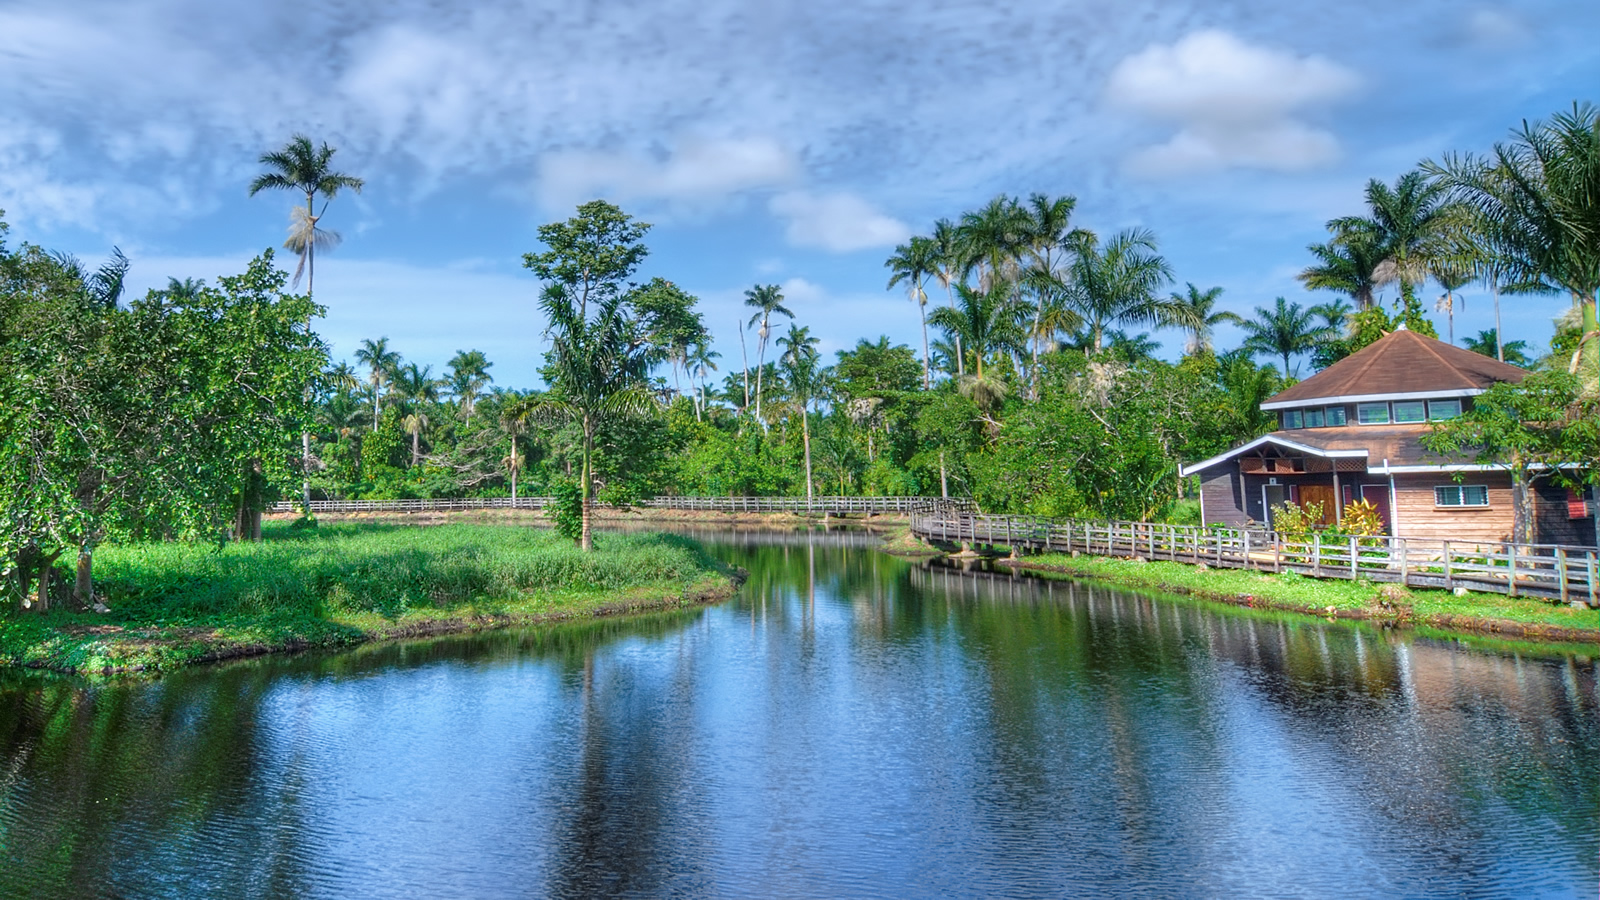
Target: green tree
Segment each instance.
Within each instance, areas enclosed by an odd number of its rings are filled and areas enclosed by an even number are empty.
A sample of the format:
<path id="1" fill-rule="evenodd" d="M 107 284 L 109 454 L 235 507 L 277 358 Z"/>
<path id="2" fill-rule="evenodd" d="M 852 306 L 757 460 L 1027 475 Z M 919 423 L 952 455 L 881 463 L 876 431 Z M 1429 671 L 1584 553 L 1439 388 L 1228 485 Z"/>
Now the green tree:
<path id="1" fill-rule="evenodd" d="M 1185 351 L 1191 355 L 1213 352 L 1213 336 L 1215 327 L 1222 324 L 1242 325 L 1244 319 L 1231 311 L 1214 311 L 1217 300 L 1223 292 L 1223 288 L 1219 286 L 1202 291 L 1191 282 L 1183 294 L 1173 293 L 1170 299 L 1184 308 L 1180 318 L 1186 323 L 1184 327 L 1190 334 Z"/>
<path id="2" fill-rule="evenodd" d="M 1068 279 L 1064 286 L 1069 302 L 1079 313 L 1089 331 L 1091 355 L 1097 355 L 1103 347 L 1106 330 L 1120 326 L 1191 327 L 1192 315 L 1182 301 L 1160 296 L 1159 290 L 1171 280 L 1171 266 L 1158 254 L 1154 234 L 1144 229 L 1131 229 L 1119 233 L 1103 243 L 1093 233 L 1081 232 L 1075 239 L 1072 258 L 1067 267 Z"/>
<path id="3" fill-rule="evenodd" d="M 778 343 L 783 349 L 781 360 L 789 389 L 801 412 L 804 455 L 806 494 L 808 502 L 813 499 L 813 484 L 811 450 L 811 435 L 809 425 L 809 407 L 824 383 L 819 371 L 817 346 L 819 339 L 810 335 L 808 327 L 802 327 L 791 323 L 788 334 L 779 338 Z"/>
<path id="4" fill-rule="evenodd" d="M 1240 324 L 1248 335 L 1242 347 L 1255 354 L 1278 355 L 1283 359 L 1284 373 L 1291 373 L 1291 356 L 1313 352 L 1321 343 L 1335 338 L 1336 334 L 1328 325 L 1316 323 L 1316 313 L 1278 297 L 1273 308 L 1256 307 L 1254 319 L 1246 320 Z"/>
<path id="5" fill-rule="evenodd" d="M 1464 339 L 1463 346 L 1471 351 L 1490 358 L 1498 358 L 1503 362 L 1525 368 L 1532 366 L 1532 361 L 1527 355 L 1528 342 L 1521 340 L 1502 342 L 1496 329 L 1486 329 Z"/>
<path id="6" fill-rule="evenodd" d="M 1375 247 L 1383 257 L 1370 275 L 1376 285 L 1398 280 L 1403 304 L 1415 301 L 1414 286 L 1423 282 L 1446 253 L 1455 210 L 1448 202 L 1444 186 L 1427 178 L 1421 170 L 1402 174 L 1392 187 L 1376 179 L 1369 180 L 1364 193 L 1368 208 L 1367 215 L 1337 218 L 1328 224 L 1338 242 L 1346 242 L 1362 248 Z"/>
<path id="7" fill-rule="evenodd" d="M 399 352 L 389 349 L 387 337 L 381 337 L 377 340 L 365 339 L 355 353 L 356 360 L 369 368 L 369 379 L 373 392 L 373 431 L 377 431 L 379 424 L 379 404 L 383 386 L 392 380 L 392 375 L 399 367 L 401 359 Z"/>
<path id="8" fill-rule="evenodd" d="M 894 253 L 884 264 L 891 270 L 891 277 L 885 289 L 892 289 L 902 282 L 906 282 L 908 297 L 918 305 L 924 347 L 923 360 L 923 386 L 925 390 L 931 388 L 927 323 L 927 296 L 923 286 L 926 279 L 935 273 L 937 262 L 937 247 L 932 239 L 915 235 L 908 243 L 897 246 Z"/>
<path id="9" fill-rule="evenodd" d="M 364 179 L 330 170 L 331 158 L 336 151 L 326 143 L 316 146 L 304 134 L 295 134 L 282 149 L 264 154 L 259 161 L 270 170 L 255 177 L 248 190 L 251 196 L 268 189 L 298 191 L 305 195 L 306 205 L 303 210 L 296 209 L 286 247 L 301 257 L 294 278 L 296 285 L 303 270 L 306 275 L 308 296 L 313 293 L 315 251 L 318 246 L 335 247 L 339 240 L 337 233 L 323 230 L 318 225 L 331 199 L 346 188 L 359 193 L 364 185 Z M 318 195 L 323 198 L 322 210 L 315 208 Z"/>
<path id="10" fill-rule="evenodd" d="M 1375 275 L 1384 259 L 1384 250 L 1379 244 L 1377 236 L 1368 230 L 1351 233 L 1337 234 L 1335 239 L 1327 243 L 1309 245 L 1307 249 L 1319 262 L 1301 271 L 1297 277 L 1309 290 L 1330 290 L 1345 294 L 1354 300 L 1358 313 L 1375 305 L 1378 285 Z"/>
<path id="11" fill-rule="evenodd" d="M 493 382 L 493 377 L 487 372 L 493 365 L 482 351 L 474 350 L 459 350 L 448 363 L 449 372 L 447 383 L 450 392 L 459 400 L 461 413 L 464 418 L 470 418 L 474 411 L 476 400 L 487 386 Z"/>
<path id="12" fill-rule="evenodd" d="M 778 285 L 758 285 L 745 292 L 745 305 L 756 310 L 749 320 L 748 325 L 759 324 L 756 405 L 756 418 L 764 423 L 762 416 L 762 405 L 764 358 L 764 351 L 770 337 L 770 320 L 773 315 L 781 315 L 793 319 L 793 313 L 783 305 L 784 298 Z"/>
<path id="13" fill-rule="evenodd" d="M 647 385 L 651 351 L 629 301 L 632 293 L 628 279 L 649 251 L 641 241 L 649 226 L 638 222 L 612 204 L 596 200 L 581 205 L 575 218 L 539 227 L 539 235 L 548 250 L 524 255 L 524 264 L 544 282 L 539 304 L 548 321 L 546 332 L 552 343 L 545 357 L 545 375 L 553 390 L 538 402 L 541 410 L 567 418 L 580 427 L 582 466 L 579 481 L 582 505 L 581 549 L 592 551 L 595 437 L 606 420 L 646 413 L 654 404 Z"/>

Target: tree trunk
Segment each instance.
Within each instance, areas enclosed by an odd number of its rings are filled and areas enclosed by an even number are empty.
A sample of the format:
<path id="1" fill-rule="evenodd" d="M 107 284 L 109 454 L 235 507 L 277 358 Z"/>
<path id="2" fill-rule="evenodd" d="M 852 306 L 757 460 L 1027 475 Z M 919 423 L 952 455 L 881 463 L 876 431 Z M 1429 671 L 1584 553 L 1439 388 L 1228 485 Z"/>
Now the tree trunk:
<path id="1" fill-rule="evenodd" d="M 513 510 L 516 506 L 517 496 L 517 484 L 518 466 L 516 437 L 512 434 L 511 443 L 511 495 Z"/>
<path id="2" fill-rule="evenodd" d="M 412 468 L 417 467 L 419 460 L 419 452 L 420 430 L 413 431 L 413 449 Z"/>
<path id="3" fill-rule="evenodd" d="M 309 474 L 311 465 L 310 448 L 310 438 L 309 431 L 302 429 L 303 471 L 302 497 L 305 517 L 312 516 L 311 507 L 311 497 L 309 479 Z"/>
<path id="4" fill-rule="evenodd" d="M 73 594 L 75 600 L 85 608 L 92 607 L 95 602 L 93 587 L 92 562 L 92 548 L 86 544 L 81 547 L 76 566 L 76 575 Z"/>
<path id="5" fill-rule="evenodd" d="M 740 324 L 739 331 L 741 346 L 741 357 L 743 365 L 743 376 L 744 404 L 740 411 L 741 418 L 750 405 L 750 394 L 748 360 L 744 326 Z"/>
<path id="6" fill-rule="evenodd" d="M 50 586 L 54 563 L 59 557 L 62 551 L 58 550 L 54 553 L 47 555 L 40 554 L 37 576 L 37 593 L 34 605 L 34 612 L 41 613 L 48 612 L 50 607 Z"/>
<path id="7" fill-rule="evenodd" d="M 1596 298 L 1591 296 L 1580 300 L 1582 336 L 1579 349 L 1580 362 L 1579 373 L 1583 392 L 1591 397 L 1600 392 L 1600 323 L 1597 323 Z"/>
<path id="8" fill-rule="evenodd" d="M 918 289 L 919 299 L 919 311 L 921 318 L 922 335 L 924 347 L 923 361 L 924 365 L 924 390 L 931 390 L 931 359 L 928 336 L 926 316 L 926 298 L 919 285 Z"/>
<path id="9" fill-rule="evenodd" d="M 1528 477 L 1527 467 L 1519 455 L 1513 455 L 1510 466 L 1512 478 L 1513 524 L 1513 543 L 1520 545 L 1531 544 L 1534 529 L 1532 480 Z"/>
<path id="10" fill-rule="evenodd" d="M 948 491 L 947 474 L 945 460 L 945 454 L 942 450 L 940 453 L 940 469 L 941 491 L 941 498 L 948 499 L 949 496 Z"/>
<path id="11" fill-rule="evenodd" d="M 581 516 L 580 549 L 585 552 L 592 552 L 593 546 L 591 525 L 592 517 L 592 474 L 591 463 L 593 447 L 593 424 L 586 417 L 583 426 L 584 437 L 581 482 Z"/>
<path id="12" fill-rule="evenodd" d="M 803 440 L 806 474 L 806 482 L 808 506 L 813 500 L 813 488 L 812 465 L 807 410 L 807 405 L 803 402 L 802 407 Z"/>

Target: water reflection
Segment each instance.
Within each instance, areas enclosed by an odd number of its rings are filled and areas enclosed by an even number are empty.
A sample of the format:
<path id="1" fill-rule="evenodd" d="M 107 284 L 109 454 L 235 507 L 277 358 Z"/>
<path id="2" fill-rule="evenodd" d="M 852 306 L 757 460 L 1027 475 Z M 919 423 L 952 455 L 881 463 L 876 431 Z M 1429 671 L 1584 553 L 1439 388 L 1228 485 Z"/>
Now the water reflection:
<path id="1" fill-rule="evenodd" d="M 738 599 L 706 610 L 266 660 L 180 674 L 153 684 L 101 684 L 0 674 L 0 896 L 554 896 L 639 895 L 885 896 L 1118 894 L 1287 896 L 1468 894 L 1595 895 L 1600 807 L 1600 720 L 1592 661 L 1480 652 L 1379 631 L 1055 581 L 898 560 L 872 551 L 867 533 L 712 532 L 701 536 L 752 574 Z"/>

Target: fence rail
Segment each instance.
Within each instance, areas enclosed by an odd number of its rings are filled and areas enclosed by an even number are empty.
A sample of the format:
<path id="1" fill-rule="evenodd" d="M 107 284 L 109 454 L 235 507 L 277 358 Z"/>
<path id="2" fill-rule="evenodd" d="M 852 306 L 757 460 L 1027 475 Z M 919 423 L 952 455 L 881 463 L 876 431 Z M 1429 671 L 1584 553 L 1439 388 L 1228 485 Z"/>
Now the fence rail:
<path id="1" fill-rule="evenodd" d="M 911 513 L 911 529 L 920 536 L 947 542 L 968 542 L 1024 549 L 1132 557 L 1278 572 L 1295 572 L 1320 578 L 1365 579 L 1417 587 L 1469 590 L 1585 602 L 1591 607 L 1600 607 L 1600 561 L 1594 548 L 1418 539 L 1386 536 L 1293 538 L 1273 531 L 1227 530 L 1133 522 L 1091 522 L 1033 517 L 985 515 L 930 504 Z"/>
<path id="2" fill-rule="evenodd" d="M 739 513 L 789 512 L 833 515 L 907 513 L 930 504 L 934 498 L 916 497 L 855 497 L 830 496 L 813 498 L 763 497 L 663 497 L 640 501 L 634 505 L 648 508 Z M 553 501 L 551 497 L 518 497 L 513 505 L 511 498 L 374 500 L 312 500 L 312 513 L 405 512 L 458 511 L 493 509 L 543 509 Z M 298 501 L 283 501 L 274 505 L 270 511 L 278 513 L 297 512 L 303 507 Z"/>

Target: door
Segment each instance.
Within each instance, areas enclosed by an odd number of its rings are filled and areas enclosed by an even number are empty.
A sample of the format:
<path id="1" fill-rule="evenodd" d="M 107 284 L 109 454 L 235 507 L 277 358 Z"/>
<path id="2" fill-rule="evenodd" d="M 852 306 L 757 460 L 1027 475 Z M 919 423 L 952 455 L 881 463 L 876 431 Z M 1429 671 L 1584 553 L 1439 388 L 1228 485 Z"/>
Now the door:
<path id="1" fill-rule="evenodd" d="M 1360 487 L 1362 499 L 1372 504 L 1375 508 L 1383 524 L 1386 533 L 1393 533 L 1391 522 L 1390 497 L 1388 486 L 1380 484 L 1376 485 L 1368 484 Z"/>
<path id="2" fill-rule="evenodd" d="M 1336 508 L 1335 495 L 1332 485 L 1310 484 L 1301 484 L 1299 488 L 1299 502 L 1303 507 L 1313 503 L 1321 504 L 1320 525 L 1332 525 L 1336 519 Z"/>
<path id="3" fill-rule="evenodd" d="M 1269 530 L 1274 528 L 1273 515 L 1273 507 L 1283 504 L 1288 500 L 1288 486 L 1279 484 L 1268 484 L 1262 486 L 1263 506 L 1263 518 Z"/>

